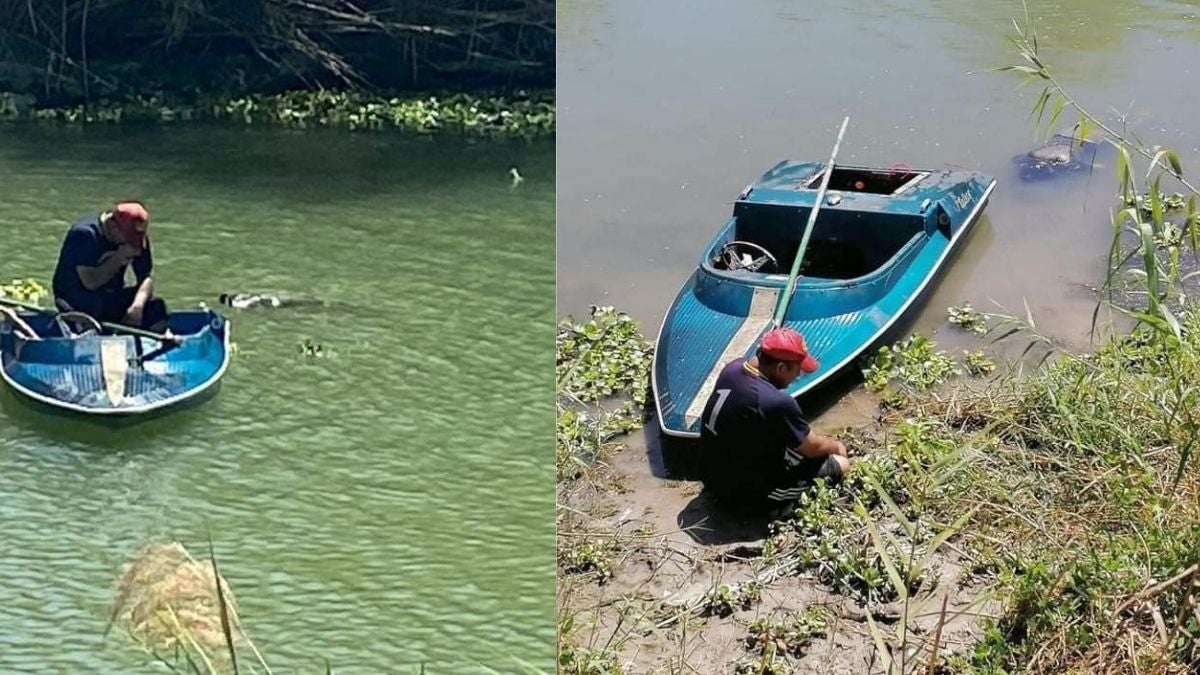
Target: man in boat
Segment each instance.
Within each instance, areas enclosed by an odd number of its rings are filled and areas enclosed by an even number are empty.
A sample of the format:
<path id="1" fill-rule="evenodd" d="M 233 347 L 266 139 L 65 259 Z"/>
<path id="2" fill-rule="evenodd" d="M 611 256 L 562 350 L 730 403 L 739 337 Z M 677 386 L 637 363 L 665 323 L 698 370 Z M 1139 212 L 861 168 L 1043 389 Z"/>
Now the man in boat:
<path id="1" fill-rule="evenodd" d="M 89 315 L 99 321 L 118 323 L 160 332 L 166 328 L 168 311 L 164 300 L 153 296 L 153 260 L 148 236 L 149 216 L 144 204 L 136 201 L 119 202 L 110 210 L 83 218 L 69 228 L 61 248 L 53 279 L 53 291 L 57 307 L 63 311 L 78 311 Z M 136 285 L 125 286 L 126 270 L 133 267 Z"/>
<path id="2" fill-rule="evenodd" d="M 722 369 L 703 412 L 698 461 L 699 474 L 706 488 L 722 501 L 751 508 L 773 510 L 793 502 L 818 477 L 834 482 L 840 480 L 849 467 L 847 448 L 840 441 L 812 432 L 795 399 L 782 391 L 804 373 L 814 372 L 820 366 L 808 351 L 802 334 L 784 327 L 766 332 L 755 357 L 736 359 Z"/>

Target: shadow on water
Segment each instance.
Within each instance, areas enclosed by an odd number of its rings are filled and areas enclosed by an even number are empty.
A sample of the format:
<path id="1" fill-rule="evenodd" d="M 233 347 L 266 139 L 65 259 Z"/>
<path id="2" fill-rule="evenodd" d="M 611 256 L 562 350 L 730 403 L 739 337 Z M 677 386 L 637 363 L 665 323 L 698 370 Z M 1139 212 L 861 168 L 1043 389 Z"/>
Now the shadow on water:
<path id="1" fill-rule="evenodd" d="M 19 395 L 7 387 L 0 388 L 0 408 L 9 422 L 43 437 L 77 448 L 99 451 L 142 451 L 162 447 L 162 441 L 192 432 L 201 415 L 194 410 L 214 397 L 221 388 L 218 384 L 197 397 L 173 406 L 143 414 L 119 416 L 87 416 L 63 410 Z"/>

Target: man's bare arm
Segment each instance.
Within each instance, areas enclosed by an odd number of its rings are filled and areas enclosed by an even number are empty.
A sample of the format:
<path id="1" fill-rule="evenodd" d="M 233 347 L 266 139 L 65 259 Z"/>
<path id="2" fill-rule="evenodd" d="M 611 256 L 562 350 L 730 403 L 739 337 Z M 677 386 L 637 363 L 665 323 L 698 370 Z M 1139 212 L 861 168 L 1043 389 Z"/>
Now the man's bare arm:
<path id="1" fill-rule="evenodd" d="M 806 458 L 818 459 L 833 455 L 847 456 L 847 451 L 843 443 L 828 436 L 810 432 L 805 439 L 794 451 Z"/>

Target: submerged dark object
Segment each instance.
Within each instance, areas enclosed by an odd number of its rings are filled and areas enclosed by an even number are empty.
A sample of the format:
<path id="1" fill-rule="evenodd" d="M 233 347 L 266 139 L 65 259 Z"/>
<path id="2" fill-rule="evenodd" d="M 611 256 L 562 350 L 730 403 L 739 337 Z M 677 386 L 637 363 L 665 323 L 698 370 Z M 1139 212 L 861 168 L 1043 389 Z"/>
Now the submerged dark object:
<path id="1" fill-rule="evenodd" d="M 1017 165 L 1019 177 L 1025 181 L 1038 181 L 1045 180 L 1064 174 L 1087 171 L 1093 167 L 1101 144 L 1091 140 L 1082 140 L 1066 134 L 1056 134 L 1043 145 L 1013 159 Z"/>

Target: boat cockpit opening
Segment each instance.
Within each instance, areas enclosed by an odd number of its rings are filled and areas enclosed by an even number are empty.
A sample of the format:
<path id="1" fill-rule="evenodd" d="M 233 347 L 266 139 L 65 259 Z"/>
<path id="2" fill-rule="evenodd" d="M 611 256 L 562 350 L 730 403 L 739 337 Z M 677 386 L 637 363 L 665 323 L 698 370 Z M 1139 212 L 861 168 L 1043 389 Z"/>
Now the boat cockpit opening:
<path id="1" fill-rule="evenodd" d="M 828 186 L 829 190 L 890 195 L 898 194 L 909 188 L 921 179 L 928 175 L 928 172 L 915 171 L 905 167 L 883 170 L 835 166 Z M 818 190 L 825 171 L 821 171 L 804 183 L 803 188 Z"/>
<path id="2" fill-rule="evenodd" d="M 809 277 L 843 280 L 862 277 L 882 267 L 916 236 L 924 232 L 924 222 L 919 215 L 834 210 L 820 212 L 801 264 L 800 274 Z M 809 209 L 782 205 L 737 202 L 734 209 L 734 226 L 730 237 L 722 241 L 711 251 L 710 262 L 715 269 L 730 271 L 743 271 L 769 275 L 788 275 L 796 257 L 807 222 Z"/>

